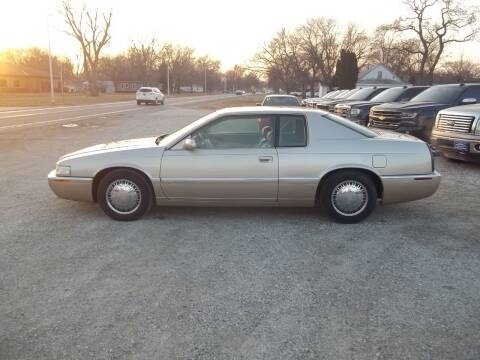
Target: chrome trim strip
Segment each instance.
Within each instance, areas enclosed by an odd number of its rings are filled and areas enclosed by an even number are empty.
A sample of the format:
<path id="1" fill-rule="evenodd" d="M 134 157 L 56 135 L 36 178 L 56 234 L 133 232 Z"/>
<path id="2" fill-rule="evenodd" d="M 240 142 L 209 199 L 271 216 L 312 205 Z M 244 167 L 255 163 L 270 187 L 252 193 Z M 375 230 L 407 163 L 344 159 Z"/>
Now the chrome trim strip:
<path id="1" fill-rule="evenodd" d="M 195 178 L 161 178 L 161 182 L 165 183 L 184 182 L 273 182 L 277 183 L 278 179 L 277 177 L 267 178 Z"/>
<path id="2" fill-rule="evenodd" d="M 435 172 L 429 174 L 413 175 L 389 175 L 381 176 L 379 177 L 383 180 L 406 180 L 410 179 L 415 180 L 419 180 L 425 178 L 425 180 L 427 179 L 431 179 L 439 177 L 441 177 L 440 173 L 436 171 L 433 171 Z"/>
<path id="3" fill-rule="evenodd" d="M 94 179 L 93 178 L 87 177 L 71 177 L 73 176 L 65 177 L 58 177 L 55 175 L 54 174 L 52 175 L 49 174 L 48 179 L 52 181 L 67 181 L 86 182 L 90 182 Z"/>

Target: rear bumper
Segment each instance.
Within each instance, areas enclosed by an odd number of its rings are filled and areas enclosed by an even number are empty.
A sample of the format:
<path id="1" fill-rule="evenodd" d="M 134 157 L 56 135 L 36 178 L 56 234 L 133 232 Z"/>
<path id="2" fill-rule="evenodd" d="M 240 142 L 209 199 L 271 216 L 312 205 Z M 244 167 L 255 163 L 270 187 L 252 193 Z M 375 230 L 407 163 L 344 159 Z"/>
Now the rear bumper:
<path id="1" fill-rule="evenodd" d="M 67 177 L 57 177 L 54 169 L 48 175 L 48 182 L 51 189 L 58 197 L 70 200 L 81 201 L 93 201 L 92 190 L 93 178 Z"/>
<path id="2" fill-rule="evenodd" d="M 381 178 L 383 185 L 383 196 L 382 203 L 387 204 L 417 200 L 428 197 L 435 193 L 439 186 L 441 178 L 441 175 L 436 171 L 432 172 L 434 173 L 423 175 L 389 176 L 382 176 Z"/>

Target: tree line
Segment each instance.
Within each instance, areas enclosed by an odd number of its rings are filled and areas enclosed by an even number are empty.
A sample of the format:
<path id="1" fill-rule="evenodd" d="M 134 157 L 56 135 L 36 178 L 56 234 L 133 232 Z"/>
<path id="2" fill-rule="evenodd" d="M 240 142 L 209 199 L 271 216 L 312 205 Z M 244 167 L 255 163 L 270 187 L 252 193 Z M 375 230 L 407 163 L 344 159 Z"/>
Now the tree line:
<path id="1" fill-rule="evenodd" d="M 252 64 L 261 73 L 268 78 L 268 82 L 276 89 L 281 88 L 288 92 L 294 89 L 312 89 L 319 82 L 329 87 L 347 87 L 366 64 L 384 64 L 404 80 L 417 85 L 431 84 L 437 80 L 444 81 L 450 79 L 454 81 L 463 81 L 480 76 L 479 64 L 465 59 L 461 56 L 453 60 L 445 60 L 445 51 L 450 45 L 474 40 L 479 32 L 477 8 L 465 6 L 461 1 L 447 0 L 404 0 L 406 15 L 398 18 L 392 23 L 379 26 L 371 35 L 353 23 L 342 29 L 336 20 L 324 17 L 311 18 L 293 30 L 281 29 L 270 41 L 266 42 L 254 58 Z"/>
<path id="2" fill-rule="evenodd" d="M 65 32 L 76 40 L 82 52 L 73 64 L 69 58 L 52 56 L 53 69 L 56 74 L 62 73 L 65 79 L 80 78 L 88 80 L 90 95 L 97 95 L 96 80 L 131 81 L 140 81 L 145 85 L 163 85 L 164 91 L 179 92 L 181 87 L 195 84 L 205 87 L 204 91 L 238 90 L 258 89 L 266 84 L 275 90 L 294 91 L 313 91 L 319 83 L 330 88 L 350 88 L 355 86 L 359 71 L 369 64 L 384 64 L 401 78 L 410 83 L 420 85 L 436 82 L 461 82 L 480 78 L 480 64 L 459 56 L 447 59 L 445 52 L 451 45 L 475 40 L 479 32 L 477 8 L 469 7 L 457 0 L 404 0 L 406 15 L 398 18 L 391 23 L 382 25 L 370 33 L 355 24 L 350 24 L 343 29 L 335 19 L 323 17 L 310 18 L 294 29 L 280 29 L 275 36 L 264 44 L 254 56 L 249 64 L 243 66 L 237 65 L 225 72 L 221 72 L 220 61 L 208 55 L 197 56 L 193 47 L 169 43 L 161 44 L 156 37 L 134 42 L 124 51 L 115 55 L 104 55 L 103 51 L 111 39 L 112 12 L 102 12 L 85 7 L 75 8 L 69 0 L 63 0 L 61 11 L 65 22 Z M 41 69 L 48 70 L 48 53 L 42 48 L 12 49 L 0 52 L 0 60 Z"/>

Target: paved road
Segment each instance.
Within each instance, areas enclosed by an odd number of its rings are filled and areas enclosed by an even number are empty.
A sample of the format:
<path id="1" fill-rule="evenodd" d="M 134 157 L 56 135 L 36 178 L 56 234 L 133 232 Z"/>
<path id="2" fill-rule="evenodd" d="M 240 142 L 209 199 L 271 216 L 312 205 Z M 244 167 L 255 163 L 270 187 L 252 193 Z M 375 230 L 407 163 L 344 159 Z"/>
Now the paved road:
<path id="1" fill-rule="evenodd" d="M 147 105 L 139 106 L 133 101 L 123 101 L 119 102 L 73 106 L 17 108 L 0 108 L 0 131 L 39 126 L 44 126 L 57 123 L 70 121 L 77 122 L 94 117 L 103 118 L 118 114 L 123 114 L 131 112 L 153 112 L 158 111 L 158 106 Z M 195 104 L 232 97 L 232 95 L 207 95 L 203 96 L 196 96 L 172 98 L 167 100 L 167 106 L 182 106 L 190 104 Z"/>
<path id="2" fill-rule="evenodd" d="M 150 136 L 174 130 L 209 112 L 202 108 L 212 100 L 190 103 L 186 99 L 171 100 L 163 107 L 116 104 L 101 107 L 47 115 L 42 114 L 59 110 L 38 110 L 36 115 L 1 119 L 12 126 L 35 122 L 35 125 L 0 130 L 0 192 L 0 359 L 398 359 L 480 359 L 480 224 L 479 166 L 437 160 L 438 168 L 445 176 L 436 196 L 421 201 L 378 208 L 366 222 L 350 226 L 336 224 L 313 209 L 158 208 L 138 222 L 122 223 L 107 219 L 96 205 L 70 202 L 56 198 L 47 187 L 46 176 L 60 155 L 88 145 L 119 139 Z M 114 111 L 116 105 L 125 111 L 97 116 L 92 114 Z M 55 119 L 64 119 L 57 123 L 43 123 Z M 67 118 L 84 115 L 89 117 L 74 119 Z"/>

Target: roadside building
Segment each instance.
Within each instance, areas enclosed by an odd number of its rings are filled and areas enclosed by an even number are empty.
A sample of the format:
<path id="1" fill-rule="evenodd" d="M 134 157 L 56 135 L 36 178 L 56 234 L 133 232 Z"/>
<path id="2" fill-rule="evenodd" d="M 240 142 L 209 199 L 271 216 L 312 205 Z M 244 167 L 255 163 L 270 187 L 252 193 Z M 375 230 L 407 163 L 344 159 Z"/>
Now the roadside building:
<path id="1" fill-rule="evenodd" d="M 143 85 L 142 82 L 138 81 L 117 81 L 115 84 L 115 88 L 116 92 L 136 92 Z"/>
<path id="2" fill-rule="evenodd" d="M 16 92 L 21 93 L 34 92 L 50 92 L 50 79 L 48 70 L 41 70 L 15 64 L 4 62 L 0 62 L 0 92 Z M 55 73 L 53 77 L 54 89 L 56 91 L 60 91 L 61 87 L 61 83 L 59 77 Z"/>
<path id="3" fill-rule="evenodd" d="M 358 77 L 356 87 L 381 86 L 385 86 L 390 87 L 406 85 L 408 84 L 404 81 L 392 71 L 383 64 L 377 64 L 375 65 L 369 65 L 364 69 L 360 73 Z"/>
<path id="4" fill-rule="evenodd" d="M 194 85 L 186 86 L 180 86 L 179 88 L 180 92 L 189 93 L 201 93 L 205 90 L 203 90 L 203 86 L 192 84 Z"/>

